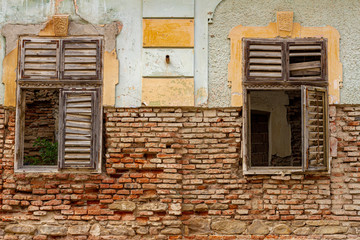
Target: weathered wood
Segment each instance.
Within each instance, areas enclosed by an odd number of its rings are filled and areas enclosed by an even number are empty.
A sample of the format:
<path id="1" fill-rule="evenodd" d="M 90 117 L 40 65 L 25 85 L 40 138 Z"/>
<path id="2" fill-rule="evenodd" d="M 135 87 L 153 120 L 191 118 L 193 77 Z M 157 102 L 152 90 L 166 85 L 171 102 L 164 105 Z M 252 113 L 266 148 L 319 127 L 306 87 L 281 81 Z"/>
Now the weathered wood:
<path id="1" fill-rule="evenodd" d="M 71 122 L 67 121 L 66 123 L 66 127 L 72 127 L 83 128 L 90 129 L 91 127 L 91 122 L 87 123 L 81 122 L 75 123 L 77 122 Z"/>
<path id="2" fill-rule="evenodd" d="M 250 58 L 249 61 L 250 64 L 254 63 L 255 64 L 281 64 L 282 62 L 281 58 Z"/>
<path id="3" fill-rule="evenodd" d="M 313 50 L 321 50 L 322 48 L 322 46 L 320 45 L 290 45 L 289 48 L 290 51 L 302 51 L 306 50 L 304 51 Z"/>
<path id="4" fill-rule="evenodd" d="M 250 72 L 249 76 L 252 77 L 258 77 L 275 78 L 279 78 L 283 75 L 282 74 L 281 72 Z"/>
<path id="5" fill-rule="evenodd" d="M 65 70 L 79 70 L 83 69 L 88 70 L 96 70 L 96 65 L 94 64 L 79 63 L 77 64 L 65 64 Z"/>
<path id="6" fill-rule="evenodd" d="M 52 56 L 56 57 L 57 53 L 57 50 L 40 49 L 32 50 L 27 50 L 27 48 L 25 52 L 26 56 Z"/>
<path id="7" fill-rule="evenodd" d="M 72 97 L 68 97 L 66 100 L 67 103 L 80 102 L 87 102 L 91 101 L 92 97 L 91 99 L 91 96 L 81 95 L 80 96 Z"/>
<path id="8" fill-rule="evenodd" d="M 263 51 L 265 50 L 280 51 L 282 50 L 282 46 L 280 45 L 263 45 L 251 44 L 249 47 L 250 50 L 263 50 Z"/>
<path id="9" fill-rule="evenodd" d="M 99 88 L 95 90 L 75 91 L 66 90 L 61 92 L 61 101 L 63 108 L 63 112 L 59 130 L 64 132 L 60 141 L 59 146 L 61 149 L 61 162 L 60 167 L 64 168 L 81 167 L 85 167 L 94 168 L 99 158 L 99 150 L 100 146 L 98 144 L 100 141 L 100 120 L 99 116 L 101 115 L 99 111 L 101 108 L 97 102 L 100 92 Z"/>
<path id="10" fill-rule="evenodd" d="M 328 150 L 328 137 L 327 130 L 328 132 L 327 101 L 327 92 L 325 88 L 302 86 L 302 107 L 303 125 L 302 129 L 303 141 L 303 171 L 317 171 L 326 170 L 328 166 L 328 156 L 329 158 Z"/>
<path id="11" fill-rule="evenodd" d="M 24 60 L 25 64 L 28 63 L 56 63 L 57 61 L 57 59 L 52 57 L 31 57 L 25 56 Z"/>
<path id="12" fill-rule="evenodd" d="M 97 53 L 96 49 L 92 50 L 94 49 L 88 50 L 90 49 L 85 50 L 86 49 L 82 50 L 65 50 L 65 54 L 66 58 L 68 56 L 92 56 L 96 57 Z"/>
<path id="13" fill-rule="evenodd" d="M 250 70 L 259 71 L 277 71 L 281 72 L 282 68 L 282 66 L 280 65 L 250 65 L 249 68 Z"/>
<path id="14" fill-rule="evenodd" d="M 319 68 L 310 68 L 312 69 L 302 70 L 291 71 L 291 76 L 301 76 L 299 77 L 304 76 L 320 76 L 321 72 L 321 69 Z"/>
<path id="15" fill-rule="evenodd" d="M 293 63 L 289 65 L 289 69 L 290 71 L 301 70 L 316 68 L 320 68 L 321 66 L 321 61 L 312 61 L 308 62 L 303 62 L 297 63 Z"/>
<path id="16" fill-rule="evenodd" d="M 81 56 L 83 57 L 66 57 L 64 60 L 65 63 L 72 63 L 79 64 L 79 63 L 83 64 L 96 63 L 97 61 L 96 57 L 91 56 L 85 57 Z"/>
<path id="17" fill-rule="evenodd" d="M 96 49 L 97 45 L 96 43 L 72 43 L 71 42 L 67 43 L 64 47 L 66 49 Z"/>
<path id="18" fill-rule="evenodd" d="M 26 70 L 36 70 L 40 69 L 45 70 L 56 70 L 56 64 L 51 64 L 45 63 L 41 64 L 35 63 L 25 63 L 24 68 Z"/>
<path id="19" fill-rule="evenodd" d="M 321 52 L 302 52 L 298 53 L 289 53 L 289 56 L 292 57 L 307 56 L 320 56 L 322 55 Z"/>
<path id="20" fill-rule="evenodd" d="M 262 52 L 258 51 L 250 51 L 250 56 L 249 54 L 250 59 L 252 57 L 281 57 L 282 55 L 282 53 L 280 52 L 270 52 L 260 51 Z"/>

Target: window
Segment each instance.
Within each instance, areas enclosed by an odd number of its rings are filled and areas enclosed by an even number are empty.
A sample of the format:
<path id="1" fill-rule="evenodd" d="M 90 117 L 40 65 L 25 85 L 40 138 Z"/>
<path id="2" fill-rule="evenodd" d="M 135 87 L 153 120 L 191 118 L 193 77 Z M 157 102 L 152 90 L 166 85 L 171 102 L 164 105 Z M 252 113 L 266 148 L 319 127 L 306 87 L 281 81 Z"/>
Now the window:
<path id="1" fill-rule="evenodd" d="M 326 41 L 322 39 L 301 39 L 297 40 L 263 39 L 244 39 L 244 103 L 243 116 L 244 120 L 243 145 L 243 163 L 245 173 L 253 174 L 257 173 L 261 174 L 300 171 L 328 171 L 329 160 L 328 133 L 328 104 L 326 66 Z"/>
<path id="2" fill-rule="evenodd" d="M 19 43 L 19 61 L 17 87 L 16 147 L 16 169 L 24 170 L 55 169 L 87 169 L 99 171 L 101 163 L 102 125 L 102 37 L 37 38 L 33 37 L 21 37 Z"/>

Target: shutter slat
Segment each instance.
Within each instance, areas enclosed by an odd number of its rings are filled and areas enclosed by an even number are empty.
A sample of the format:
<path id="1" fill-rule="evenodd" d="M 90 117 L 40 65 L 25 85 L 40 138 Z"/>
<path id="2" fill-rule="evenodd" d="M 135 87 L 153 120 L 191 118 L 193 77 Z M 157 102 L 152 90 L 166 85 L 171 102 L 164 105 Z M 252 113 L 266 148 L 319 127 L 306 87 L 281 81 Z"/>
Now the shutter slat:
<path id="1" fill-rule="evenodd" d="M 281 72 L 282 69 L 281 66 L 275 65 L 250 65 L 250 70 L 259 71 L 277 71 Z"/>
<path id="2" fill-rule="evenodd" d="M 97 44 L 95 43 L 67 43 L 65 47 L 65 49 L 92 49 L 96 48 Z"/>
<path id="3" fill-rule="evenodd" d="M 320 53 L 314 52 L 304 52 L 302 53 L 290 53 L 289 56 L 292 57 L 307 56 L 321 56 L 321 51 Z"/>
<path id="4" fill-rule="evenodd" d="M 282 73 L 280 72 L 250 72 L 249 76 L 252 77 L 264 77 L 273 78 L 277 78 L 282 76 Z"/>
<path id="5" fill-rule="evenodd" d="M 306 50 L 320 50 L 323 48 L 319 45 L 301 45 L 303 46 L 299 45 L 290 45 L 289 48 L 289 50 L 293 51 Z"/>
<path id="6" fill-rule="evenodd" d="M 275 64 L 277 65 L 280 64 L 280 66 L 282 62 L 281 58 L 250 58 L 249 61 L 250 64 Z"/>
<path id="7" fill-rule="evenodd" d="M 83 49 L 79 50 L 65 50 L 65 56 L 89 56 L 96 57 L 97 53 L 96 49 L 94 50 Z"/>
<path id="8" fill-rule="evenodd" d="M 282 54 L 279 50 L 279 52 L 262 52 L 254 51 L 250 51 L 250 55 L 248 56 L 253 57 L 281 57 L 281 53 Z"/>
<path id="9" fill-rule="evenodd" d="M 253 44 L 249 46 L 249 49 L 252 50 L 266 50 L 281 51 L 281 49 L 282 49 L 280 45 L 259 45 Z"/>

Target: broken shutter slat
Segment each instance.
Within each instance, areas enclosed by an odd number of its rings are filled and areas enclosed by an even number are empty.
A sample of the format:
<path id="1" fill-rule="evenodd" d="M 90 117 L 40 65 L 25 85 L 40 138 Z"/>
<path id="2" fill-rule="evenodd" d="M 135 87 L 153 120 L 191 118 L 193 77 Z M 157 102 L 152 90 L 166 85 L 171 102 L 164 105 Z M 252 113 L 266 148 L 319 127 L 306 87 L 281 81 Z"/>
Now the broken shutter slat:
<path id="1" fill-rule="evenodd" d="M 303 81 L 312 80 L 322 81 L 326 81 L 326 51 L 325 44 L 324 40 L 312 40 L 310 39 L 306 41 L 302 40 L 296 41 L 292 41 L 288 42 L 289 68 L 289 80 Z"/>
<path id="2" fill-rule="evenodd" d="M 99 154 L 100 118 L 99 120 L 100 107 L 98 103 L 100 90 L 99 89 L 87 90 L 83 91 L 79 90 L 61 90 L 61 101 L 60 109 L 62 109 L 60 116 L 60 139 L 59 150 L 60 168 L 77 168 L 82 167 L 91 168 L 95 168 L 95 164 L 98 160 Z"/>
<path id="3" fill-rule="evenodd" d="M 66 39 L 62 40 L 62 50 L 61 55 L 62 59 L 61 70 L 61 78 L 65 80 L 101 80 L 101 57 L 102 42 L 101 38 L 91 38 L 89 39 Z"/>
<path id="4" fill-rule="evenodd" d="M 249 40 L 245 39 L 244 44 L 245 52 L 244 50 L 245 72 L 245 81 L 264 81 L 268 80 L 273 81 L 280 80 L 284 79 L 284 71 L 283 71 L 285 64 L 284 45 L 282 41 L 259 39 L 253 39 Z"/>
<path id="5" fill-rule="evenodd" d="M 327 92 L 326 88 L 302 86 L 302 118 L 303 165 L 303 171 L 320 171 L 328 169 L 328 160 L 329 156 L 328 137 L 327 133 L 328 129 L 328 121 L 327 104 L 328 106 Z"/>
<path id="6" fill-rule="evenodd" d="M 59 75 L 59 40 L 55 39 L 48 39 L 26 38 L 21 38 L 20 43 L 20 49 L 19 80 L 26 80 L 57 79 Z"/>

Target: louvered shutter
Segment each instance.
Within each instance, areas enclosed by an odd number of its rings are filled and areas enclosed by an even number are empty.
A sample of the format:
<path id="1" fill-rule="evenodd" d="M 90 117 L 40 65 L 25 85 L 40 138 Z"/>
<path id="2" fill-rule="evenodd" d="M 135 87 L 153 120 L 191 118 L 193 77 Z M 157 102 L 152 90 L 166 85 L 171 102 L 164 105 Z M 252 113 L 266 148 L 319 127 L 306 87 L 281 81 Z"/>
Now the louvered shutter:
<path id="1" fill-rule="evenodd" d="M 324 88 L 316 87 L 302 86 L 302 115 L 303 149 L 303 171 L 316 171 L 327 170 L 328 166 L 329 150 L 328 143 L 329 145 L 328 136 L 328 107 L 327 90 Z"/>
<path id="2" fill-rule="evenodd" d="M 19 80 L 30 80 L 53 79 L 57 79 L 59 74 L 58 66 L 59 64 L 59 40 L 53 39 L 22 38 L 20 41 L 20 49 Z"/>
<path id="3" fill-rule="evenodd" d="M 288 44 L 289 74 L 289 80 L 296 80 L 300 81 L 313 80 L 326 80 L 326 45 L 322 39 L 317 41 L 313 40 L 304 41 L 298 40 L 300 41 L 289 42 Z"/>
<path id="4" fill-rule="evenodd" d="M 284 46 L 283 42 L 274 40 L 270 41 L 262 40 L 248 40 L 244 39 L 245 49 L 244 57 L 245 61 L 245 81 L 264 80 L 283 80 L 285 71 L 284 70 L 285 63 Z"/>
<path id="5" fill-rule="evenodd" d="M 99 38 L 92 38 L 76 39 L 77 38 L 70 39 L 66 39 L 62 41 L 62 51 L 61 78 L 65 80 L 101 80 L 101 58 L 102 40 Z"/>
<path id="6" fill-rule="evenodd" d="M 80 90 L 74 91 L 66 90 L 62 90 L 60 96 L 60 107 L 61 111 L 60 116 L 60 139 L 59 150 L 60 168 L 75 168 L 82 167 L 95 168 L 101 153 L 100 144 L 101 142 L 100 135 L 101 118 L 100 120 L 101 107 L 99 95 L 101 91 L 97 90 Z"/>

